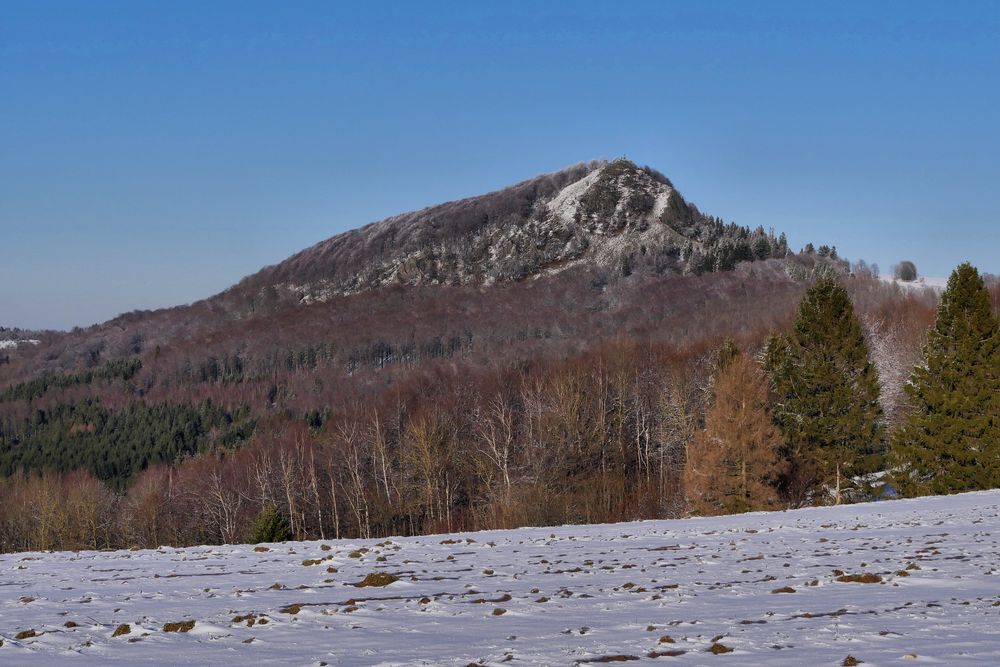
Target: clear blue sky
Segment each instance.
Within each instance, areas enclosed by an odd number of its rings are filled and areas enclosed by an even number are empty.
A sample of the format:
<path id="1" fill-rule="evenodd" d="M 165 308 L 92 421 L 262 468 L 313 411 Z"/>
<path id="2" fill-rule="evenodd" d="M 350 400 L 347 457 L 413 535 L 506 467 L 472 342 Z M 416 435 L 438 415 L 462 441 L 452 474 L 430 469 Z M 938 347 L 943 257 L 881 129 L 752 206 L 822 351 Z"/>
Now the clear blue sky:
<path id="1" fill-rule="evenodd" d="M 705 211 L 742 224 L 774 226 L 799 247 L 808 241 L 835 243 L 843 255 L 883 265 L 911 257 L 925 275 L 944 275 L 966 258 L 990 272 L 1000 272 L 1000 2 L 810 2 L 488 3 L 174 2 L 5 2 L 0 13 L 0 325 L 61 328 L 96 323 L 124 311 L 185 303 L 216 293 L 243 276 L 328 236 L 398 212 L 478 193 L 583 160 L 623 155 L 658 168 Z"/>

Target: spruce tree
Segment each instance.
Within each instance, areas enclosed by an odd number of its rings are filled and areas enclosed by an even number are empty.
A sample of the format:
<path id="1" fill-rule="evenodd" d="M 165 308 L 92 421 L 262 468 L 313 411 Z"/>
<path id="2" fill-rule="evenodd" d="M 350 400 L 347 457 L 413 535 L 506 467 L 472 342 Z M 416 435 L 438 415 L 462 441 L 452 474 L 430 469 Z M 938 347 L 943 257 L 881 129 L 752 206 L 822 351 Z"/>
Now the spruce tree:
<path id="1" fill-rule="evenodd" d="M 286 519 L 277 509 L 274 505 L 265 505 L 250 528 L 248 539 L 251 544 L 284 542 L 292 538 L 291 530 Z"/>
<path id="2" fill-rule="evenodd" d="M 897 469 L 896 486 L 905 495 L 939 494 L 1000 487 L 1000 326 L 991 309 L 989 293 L 977 270 L 966 262 L 954 271 L 942 296 L 936 321 L 927 338 L 924 363 L 915 369 L 906 389 L 912 410 L 893 441 L 893 458 Z"/>
<path id="3" fill-rule="evenodd" d="M 885 442 L 883 415 L 879 401 L 879 382 L 861 328 L 846 290 L 835 278 L 823 277 L 806 292 L 790 336 L 772 338 L 767 349 L 766 362 L 774 383 L 776 396 L 775 415 L 786 439 L 785 454 L 791 463 L 782 486 L 792 502 L 802 502 L 811 498 L 814 503 L 825 502 L 831 498 L 839 504 L 844 490 L 856 498 L 871 493 L 866 477 L 884 467 Z"/>

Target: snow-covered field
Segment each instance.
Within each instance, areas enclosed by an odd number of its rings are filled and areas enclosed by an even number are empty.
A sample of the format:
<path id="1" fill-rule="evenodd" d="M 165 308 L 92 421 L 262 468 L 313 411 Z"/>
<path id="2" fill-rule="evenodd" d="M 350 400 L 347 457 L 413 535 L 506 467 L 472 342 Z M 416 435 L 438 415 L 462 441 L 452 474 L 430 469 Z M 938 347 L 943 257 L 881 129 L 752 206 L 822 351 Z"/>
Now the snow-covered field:
<path id="1" fill-rule="evenodd" d="M 529 529 L 386 540 L 285 543 L 259 552 L 249 545 L 123 552 L 35 553 L 0 556 L 0 664 L 136 664 L 245 665 L 268 664 L 331 665 L 504 663 L 562 665 L 634 658 L 661 664 L 839 666 L 850 655 L 866 664 L 1000 665 L 1000 492 L 708 519 Z M 391 573 L 400 579 L 383 587 L 353 586 L 375 572 Z M 164 624 L 194 621 L 188 632 L 166 632 Z"/>

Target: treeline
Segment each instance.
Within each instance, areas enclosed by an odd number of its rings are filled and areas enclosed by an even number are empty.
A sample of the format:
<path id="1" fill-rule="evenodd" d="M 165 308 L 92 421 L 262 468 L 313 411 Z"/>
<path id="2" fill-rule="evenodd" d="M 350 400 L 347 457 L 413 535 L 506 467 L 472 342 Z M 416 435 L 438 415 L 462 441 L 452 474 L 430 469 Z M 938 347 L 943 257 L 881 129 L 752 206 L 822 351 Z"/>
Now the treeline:
<path id="1" fill-rule="evenodd" d="M 702 392 L 695 380 L 705 348 L 682 351 L 621 343 L 594 355 L 552 364 L 515 365 L 474 374 L 444 370 L 398 389 L 383 402 L 329 417 L 320 428 L 276 418 L 259 426 L 256 436 L 245 447 L 189 458 L 172 465 L 154 465 L 136 476 L 123 495 L 100 493 L 92 485 L 94 522 L 102 526 L 99 542 L 76 543 L 50 528 L 71 523 L 50 515 L 70 511 L 59 498 L 68 498 L 67 485 L 80 485 L 81 475 L 17 475 L 0 483 L 0 545 L 7 550 L 200 543 L 245 540 L 254 519 L 264 508 L 275 506 L 287 519 L 294 538 L 408 534 L 469 528 L 678 516 L 685 510 L 682 492 L 683 450 L 696 426 Z"/>
<path id="2" fill-rule="evenodd" d="M 867 277 L 819 278 L 800 301 L 794 322 L 781 319 L 756 300 L 757 312 L 710 312 L 703 324 L 687 321 L 687 336 L 614 340 L 575 354 L 473 365 L 446 360 L 385 379 L 385 389 L 363 401 L 298 411 L 285 407 L 206 422 L 196 430 L 206 438 L 179 461 L 149 459 L 129 468 L 128 487 L 115 494 L 95 476 L 77 471 L 15 474 L 0 483 L 0 549 L 11 550 L 176 545 L 246 540 L 259 515 L 277 509 L 294 538 L 362 537 L 575 522 L 615 521 L 853 501 L 900 493 L 947 492 L 996 486 L 994 436 L 997 367 L 994 301 L 974 268 L 962 266 L 952 278 L 920 361 L 925 301 Z M 50 447 L 83 435 L 100 419 L 84 419 L 52 407 Z M 234 448 L 224 435 L 254 421 L 256 428 L 245 444 Z M 170 441 L 178 431 L 167 429 L 159 442 Z M 122 451 L 141 446 L 129 437 Z M 108 423 L 127 406 L 104 416 Z M 724 329 L 737 339 L 724 343 Z M 316 379 L 305 373 L 301 387 Z"/>
<path id="3" fill-rule="evenodd" d="M 74 404 L 61 403 L 50 409 L 37 409 L 19 424 L 0 424 L 0 475 L 7 476 L 24 471 L 45 471 L 64 472 L 85 469 L 114 490 L 123 490 L 132 477 L 151 465 L 174 462 L 181 458 L 218 448 L 231 448 L 245 441 L 252 435 L 255 423 L 245 407 L 229 411 L 207 401 L 197 405 L 189 403 L 147 405 L 140 402 L 131 402 L 124 409 L 112 412 L 104 408 L 97 399 L 88 399 Z"/>
<path id="4" fill-rule="evenodd" d="M 282 351 L 274 351 L 255 357 L 236 351 L 218 356 L 210 355 L 196 364 L 188 363 L 177 370 L 172 379 L 179 383 L 217 383 L 230 384 L 275 377 L 282 374 L 315 371 L 318 367 L 343 360 L 346 373 L 351 374 L 362 368 L 382 369 L 390 365 L 399 363 L 414 364 L 429 359 L 453 358 L 467 353 L 474 348 L 474 333 L 466 331 L 461 335 L 436 336 L 424 341 L 407 340 L 402 342 L 379 340 L 348 350 L 341 350 L 333 343 L 325 341 Z M 539 330 L 533 334 L 540 337 L 545 334 Z"/>
<path id="5" fill-rule="evenodd" d="M 904 386 L 908 398 L 905 413 L 890 433 L 887 425 L 877 371 L 847 291 L 834 279 L 821 279 L 806 294 L 791 334 L 771 338 L 761 353 L 762 364 L 746 359 L 729 345 L 719 356 L 710 406 L 686 463 L 685 486 L 694 511 L 708 515 L 807 503 L 823 504 L 900 495 L 942 494 L 1000 488 L 1000 328 L 987 287 L 975 267 L 963 263 L 951 276 L 919 361 Z"/>
<path id="6" fill-rule="evenodd" d="M 90 369 L 77 373 L 63 375 L 47 373 L 29 381 L 14 385 L 0 393 L 0 402 L 19 400 L 31 401 L 43 396 L 52 389 L 61 389 L 83 385 L 88 385 L 99 380 L 110 381 L 118 379 L 124 381 L 131 380 L 142 367 L 141 360 L 132 358 L 111 360 L 100 367 L 95 369 Z"/>

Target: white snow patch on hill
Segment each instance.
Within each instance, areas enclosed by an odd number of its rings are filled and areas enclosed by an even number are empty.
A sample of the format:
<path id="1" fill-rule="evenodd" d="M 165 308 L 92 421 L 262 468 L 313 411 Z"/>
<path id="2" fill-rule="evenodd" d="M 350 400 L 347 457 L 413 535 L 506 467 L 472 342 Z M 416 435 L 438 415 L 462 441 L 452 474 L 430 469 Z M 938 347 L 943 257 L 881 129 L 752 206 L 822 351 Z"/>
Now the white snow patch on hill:
<path id="1" fill-rule="evenodd" d="M 839 665 L 849 654 L 869 665 L 896 664 L 905 659 L 951 665 L 1000 665 L 1000 492 L 716 518 L 514 530 L 382 540 L 285 543 L 257 553 L 251 545 L 108 552 L 19 553 L 0 557 L 0 664 L 149 665 L 314 664 L 355 665 L 574 664 L 618 655 L 671 664 L 670 651 L 681 664 Z M 393 573 L 400 580 L 383 587 L 353 587 L 372 572 Z M 194 621 L 190 632 L 165 632 L 164 623 Z M 733 652 L 719 655 L 709 651 L 715 642 Z M 867 575 L 871 583 L 850 582 L 852 575 Z"/>
<path id="2" fill-rule="evenodd" d="M 13 349 L 22 344 L 39 345 L 42 341 L 33 339 L 26 339 L 24 340 L 0 340 L 0 350 L 5 349 Z"/>
<path id="3" fill-rule="evenodd" d="M 911 290 L 916 290 L 928 288 L 939 292 L 944 290 L 947 286 L 948 278 L 936 277 L 919 277 L 914 281 L 904 281 L 896 279 L 890 274 L 880 274 L 880 279 L 885 282 L 894 284 L 898 286 L 902 289 Z"/>

